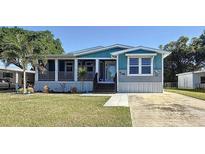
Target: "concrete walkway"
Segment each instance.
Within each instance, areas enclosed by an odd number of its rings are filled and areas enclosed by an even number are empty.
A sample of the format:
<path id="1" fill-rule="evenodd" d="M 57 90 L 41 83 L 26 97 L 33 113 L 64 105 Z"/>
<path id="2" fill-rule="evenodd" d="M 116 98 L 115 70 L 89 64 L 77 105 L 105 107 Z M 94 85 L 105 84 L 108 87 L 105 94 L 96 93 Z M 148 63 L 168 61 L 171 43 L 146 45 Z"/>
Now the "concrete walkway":
<path id="1" fill-rule="evenodd" d="M 121 106 L 128 107 L 129 106 L 128 101 L 128 94 L 113 94 L 113 96 L 103 105 L 106 106 Z"/>

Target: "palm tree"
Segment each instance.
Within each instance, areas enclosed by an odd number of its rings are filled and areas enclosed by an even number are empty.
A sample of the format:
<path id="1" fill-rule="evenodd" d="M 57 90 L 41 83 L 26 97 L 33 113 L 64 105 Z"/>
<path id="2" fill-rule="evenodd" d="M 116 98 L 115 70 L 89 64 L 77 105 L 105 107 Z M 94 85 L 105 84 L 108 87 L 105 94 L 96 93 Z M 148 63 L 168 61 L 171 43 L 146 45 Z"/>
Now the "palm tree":
<path id="1" fill-rule="evenodd" d="M 80 80 L 81 78 L 82 92 L 84 91 L 84 80 L 87 73 L 87 68 L 85 67 L 79 67 L 79 69 L 78 73 Z"/>
<path id="2" fill-rule="evenodd" d="M 54 51 L 60 49 L 54 47 L 59 46 L 59 39 L 56 44 L 55 40 L 51 40 L 48 32 L 47 31 L 41 32 L 26 31 L 21 28 L 13 27 L 15 28 L 8 28 L 2 27 L 4 28 L 0 28 L 0 58 L 4 61 L 6 65 L 13 64 L 14 64 L 19 67 L 23 70 L 23 85 L 24 93 L 26 93 L 26 71 L 29 64 L 33 66 L 34 68 L 39 66 L 38 61 L 40 60 L 45 63 L 46 56 L 50 51 Z"/>

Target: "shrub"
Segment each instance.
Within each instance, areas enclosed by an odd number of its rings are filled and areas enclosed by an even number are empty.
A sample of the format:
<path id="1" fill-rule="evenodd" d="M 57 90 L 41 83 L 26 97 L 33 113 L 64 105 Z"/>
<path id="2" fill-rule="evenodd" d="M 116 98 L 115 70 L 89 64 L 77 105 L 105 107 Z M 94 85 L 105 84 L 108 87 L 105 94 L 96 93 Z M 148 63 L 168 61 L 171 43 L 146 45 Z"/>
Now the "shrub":
<path id="1" fill-rule="evenodd" d="M 71 87 L 71 91 L 70 89 L 71 93 L 77 93 L 77 88 L 75 87 Z"/>
<path id="2" fill-rule="evenodd" d="M 44 85 L 43 90 L 44 93 L 49 93 L 49 89 L 48 85 Z"/>
<path id="3" fill-rule="evenodd" d="M 24 90 L 23 88 L 19 88 L 17 91 L 17 93 L 23 94 Z"/>
<path id="4" fill-rule="evenodd" d="M 33 93 L 34 93 L 34 89 L 32 87 L 28 87 L 27 89 L 27 93 L 30 93 L 28 94 Z"/>

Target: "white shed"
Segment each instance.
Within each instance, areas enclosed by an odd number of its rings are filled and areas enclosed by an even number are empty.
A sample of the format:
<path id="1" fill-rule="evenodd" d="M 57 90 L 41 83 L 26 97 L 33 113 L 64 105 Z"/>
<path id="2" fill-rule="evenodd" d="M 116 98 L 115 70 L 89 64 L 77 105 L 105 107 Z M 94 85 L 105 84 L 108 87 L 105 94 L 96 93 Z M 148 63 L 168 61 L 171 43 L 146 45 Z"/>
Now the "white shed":
<path id="1" fill-rule="evenodd" d="M 203 88 L 205 88 L 205 70 L 200 70 L 202 71 L 196 71 L 183 73 L 177 74 L 178 78 L 178 88 L 187 89 Z"/>

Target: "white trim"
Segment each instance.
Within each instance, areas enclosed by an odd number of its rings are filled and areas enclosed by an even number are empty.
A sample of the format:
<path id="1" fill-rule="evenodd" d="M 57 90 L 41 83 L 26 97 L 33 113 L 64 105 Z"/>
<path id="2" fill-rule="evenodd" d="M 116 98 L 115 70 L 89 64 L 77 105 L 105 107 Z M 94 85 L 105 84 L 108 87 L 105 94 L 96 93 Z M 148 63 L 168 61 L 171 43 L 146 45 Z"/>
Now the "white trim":
<path id="1" fill-rule="evenodd" d="M 109 59 L 116 59 L 113 57 L 103 57 L 105 58 L 101 57 L 97 58 L 89 57 L 76 57 L 72 58 L 62 57 L 57 58 L 59 57 L 55 58 L 52 58 L 50 57 L 46 59 L 48 60 L 52 60 L 56 59 L 61 60 L 69 60 L 80 59 L 85 60 L 83 59 L 87 60 L 91 60 L 100 59 L 104 60 Z"/>
<path id="2" fill-rule="evenodd" d="M 75 82 L 78 81 L 78 59 L 74 59 L 74 80 Z"/>
<path id="3" fill-rule="evenodd" d="M 99 59 L 96 59 L 95 62 L 95 73 L 97 73 L 98 74 L 97 77 L 97 83 L 99 81 Z"/>
<path id="4" fill-rule="evenodd" d="M 71 61 L 67 60 L 69 61 L 65 61 L 64 66 L 64 72 L 73 72 L 74 70 L 73 71 L 74 66 L 72 65 L 74 65 L 73 61 Z M 68 65 L 66 64 L 71 63 L 72 63 L 72 64 L 71 68 L 72 66 L 72 71 L 67 71 L 67 67 Z"/>
<path id="5" fill-rule="evenodd" d="M 132 46 L 123 45 L 119 44 L 114 44 L 116 45 L 113 45 L 105 47 L 98 49 L 97 49 L 86 51 L 79 53 L 75 53 L 72 55 L 76 56 L 88 54 L 97 52 L 110 49 L 114 48 L 119 47 L 127 49 L 128 48 L 132 48 Z"/>
<path id="6" fill-rule="evenodd" d="M 72 58 L 66 57 L 57 57 L 53 58 L 51 57 L 47 57 L 47 60 L 51 60 L 55 59 L 62 60 L 73 60 L 77 58 L 74 57 L 70 57 Z"/>
<path id="7" fill-rule="evenodd" d="M 51 83 L 82 83 L 82 81 L 38 81 L 38 83 L 44 83 L 42 82 Z M 93 83 L 93 81 L 84 81 L 86 84 L 86 82 L 91 83 Z"/>
<path id="8" fill-rule="evenodd" d="M 80 59 L 85 60 L 96 60 L 97 59 L 101 60 L 105 60 L 109 59 L 107 60 L 112 59 L 116 59 L 114 58 L 74 58 L 77 59 L 82 60 Z"/>
<path id="9" fill-rule="evenodd" d="M 162 89 L 164 85 L 164 59 L 162 57 Z"/>
<path id="10" fill-rule="evenodd" d="M 111 53 L 111 55 L 117 55 L 128 52 L 138 50 L 142 49 L 140 50 L 143 50 L 152 51 L 158 53 L 166 55 L 165 56 L 170 54 L 170 52 L 162 50 L 150 48 L 149 47 L 137 46 L 139 47 L 129 48 L 131 49 L 122 50 L 115 52 Z"/>
<path id="11" fill-rule="evenodd" d="M 58 81 L 58 59 L 55 59 L 55 81 Z"/>
<path id="12" fill-rule="evenodd" d="M 35 67 L 35 81 L 38 81 L 38 67 Z"/>
<path id="13" fill-rule="evenodd" d="M 118 61 L 119 56 L 117 54 L 116 61 L 116 65 L 118 66 L 116 66 L 117 80 L 117 93 L 119 90 L 119 86 L 118 88 L 119 82 L 119 59 Z"/>
<path id="14" fill-rule="evenodd" d="M 96 59 L 95 62 L 95 73 L 98 73 L 99 75 L 99 59 Z"/>
<path id="15" fill-rule="evenodd" d="M 154 55 L 151 59 L 151 73 L 153 76 L 154 64 Z"/>
<path id="16" fill-rule="evenodd" d="M 139 57 L 152 56 L 156 56 L 158 54 L 154 53 L 144 53 L 142 54 L 124 54 L 127 56 L 135 57 Z"/>
<path id="17" fill-rule="evenodd" d="M 19 72 L 23 72 L 23 70 L 19 68 L 15 68 L 3 67 L 0 66 L 0 70 L 10 71 Z M 34 75 L 35 71 L 27 70 L 26 70 L 26 73 L 33 73 Z"/>
<path id="18" fill-rule="evenodd" d="M 115 83 L 112 81 L 98 81 L 98 83 L 103 83 L 101 84 L 106 83 L 104 84 L 109 83 Z"/>
<path id="19" fill-rule="evenodd" d="M 142 74 L 142 58 L 146 58 L 148 57 L 127 57 L 127 76 L 153 76 L 153 62 L 154 56 L 148 58 L 152 58 L 151 59 L 151 74 Z M 129 61 L 130 58 L 138 58 L 139 60 L 138 59 L 139 65 L 138 63 L 139 70 L 138 74 L 130 74 L 130 64 L 129 66 L 130 62 L 129 64 L 130 59 Z"/>
<path id="20" fill-rule="evenodd" d="M 19 73 L 17 72 L 15 72 L 15 87 L 16 91 L 17 91 L 19 87 L 18 88 L 19 77 Z"/>
<path id="21" fill-rule="evenodd" d="M 171 54 L 171 52 L 169 52 L 165 54 L 162 54 L 162 58 L 164 59 L 165 58 Z"/>
<path id="22" fill-rule="evenodd" d="M 201 73 L 205 73 L 205 70 L 201 70 L 199 71 L 187 72 L 176 74 L 176 76 L 178 76 L 190 74 L 194 74 Z"/>
<path id="23" fill-rule="evenodd" d="M 139 69 L 139 73 L 136 75 L 141 75 L 142 69 L 142 63 L 141 65 L 142 61 L 141 58 L 143 57 L 138 57 L 139 59 L 139 64 L 138 65 Z M 132 75 L 131 73 L 130 75 Z"/>

